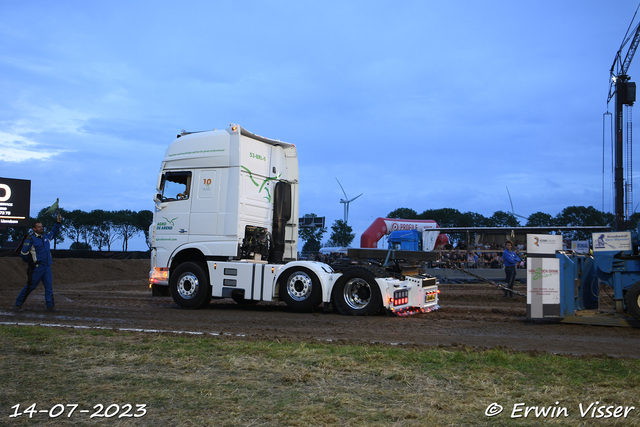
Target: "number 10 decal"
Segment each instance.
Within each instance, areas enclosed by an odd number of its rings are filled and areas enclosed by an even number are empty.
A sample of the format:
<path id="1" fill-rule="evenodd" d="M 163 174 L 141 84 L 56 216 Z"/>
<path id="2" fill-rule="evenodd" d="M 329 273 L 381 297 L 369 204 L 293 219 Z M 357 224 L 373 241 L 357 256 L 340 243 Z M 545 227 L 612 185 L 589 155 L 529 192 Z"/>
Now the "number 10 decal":
<path id="1" fill-rule="evenodd" d="M 198 192 L 198 198 L 212 198 L 214 195 L 214 191 L 216 175 L 216 171 L 212 170 L 204 170 L 200 172 L 200 181 Z"/>

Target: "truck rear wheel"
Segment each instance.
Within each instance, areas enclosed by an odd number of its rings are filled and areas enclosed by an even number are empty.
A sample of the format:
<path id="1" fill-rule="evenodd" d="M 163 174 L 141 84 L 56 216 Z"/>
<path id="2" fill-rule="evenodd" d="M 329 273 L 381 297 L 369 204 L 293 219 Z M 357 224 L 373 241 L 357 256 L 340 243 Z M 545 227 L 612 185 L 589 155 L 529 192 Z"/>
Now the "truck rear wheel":
<path id="1" fill-rule="evenodd" d="M 196 309 L 206 306 L 210 301 L 211 295 L 208 277 L 203 266 L 197 263 L 190 262 L 186 262 L 179 265 L 171 275 L 170 280 L 171 294 L 174 300 L 179 306 L 189 309 Z"/>
<path id="2" fill-rule="evenodd" d="M 627 311 L 632 315 L 635 319 L 640 321 L 640 282 L 637 282 L 628 289 L 624 298 Z"/>
<path id="3" fill-rule="evenodd" d="M 362 267 L 357 267 L 347 270 L 336 282 L 332 292 L 334 304 L 340 313 L 344 315 L 355 315 L 360 316 L 377 314 L 382 307 L 382 299 L 379 288 L 373 273 Z"/>
<path id="4" fill-rule="evenodd" d="M 280 298 L 293 310 L 301 312 L 306 311 L 310 311 L 317 307 L 322 301 L 322 294 L 319 280 L 315 274 L 309 269 L 302 267 L 294 267 L 284 272 L 280 277 Z"/>

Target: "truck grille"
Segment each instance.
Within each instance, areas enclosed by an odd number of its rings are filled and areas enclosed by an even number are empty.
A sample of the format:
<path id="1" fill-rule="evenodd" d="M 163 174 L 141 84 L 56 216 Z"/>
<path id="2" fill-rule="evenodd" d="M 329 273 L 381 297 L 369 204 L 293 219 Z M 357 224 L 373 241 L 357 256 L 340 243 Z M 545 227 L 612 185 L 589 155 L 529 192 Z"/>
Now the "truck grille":
<path id="1" fill-rule="evenodd" d="M 436 278 L 431 277 L 429 278 L 424 278 L 422 281 L 422 287 L 425 288 L 432 286 L 434 286 L 438 283 L 437 282 Z"/>

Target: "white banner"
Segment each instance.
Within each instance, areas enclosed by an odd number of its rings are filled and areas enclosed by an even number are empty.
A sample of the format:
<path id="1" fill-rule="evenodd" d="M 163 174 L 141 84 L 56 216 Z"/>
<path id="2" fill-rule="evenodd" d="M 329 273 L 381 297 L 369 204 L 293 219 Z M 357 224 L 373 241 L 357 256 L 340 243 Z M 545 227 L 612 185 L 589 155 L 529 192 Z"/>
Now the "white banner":
<path id="1" fill-rule="evenodd" d="M 588 254 L 590 250 L 590 242 L 588 241 L 572 241 L 571 246 L 571 250 L 575 252 L 576 253 L 584 254 Z"/>
<path id="2" fill-rule="evenodd" d="M 527 234 L 527 254 L 555 254 L 556 250 L 563 250 L 562 235 L 545 235 L 547 234 L 539 235 Z"/>
<path id="3" fill-rule="evenodd" d="M 592 234 L 594 252 L 599 251 L 628 251 L 632 250 L 631 237 L 631 232 L 600 232 Z"/>
<path id="4" fill-rule="evenodd" d="M 416 230 L 421 232 L 427 229 L 432 229 L 437 227 L 437 223 L 435 221 L 429 222 L 413 222 L 409 220 L 405 221 L 401 220 L 391 220 L 385 219 L 384 221 L 387 228 L 388 232 L 403 230 Z"/>
<path id="5" fill-rule="evenodd" d="M 557 317 L 560 312 L 560 283 L 559 260 L 556 258 L 539 258 L 527 257 L 527 303 L 531 318 Z"/>

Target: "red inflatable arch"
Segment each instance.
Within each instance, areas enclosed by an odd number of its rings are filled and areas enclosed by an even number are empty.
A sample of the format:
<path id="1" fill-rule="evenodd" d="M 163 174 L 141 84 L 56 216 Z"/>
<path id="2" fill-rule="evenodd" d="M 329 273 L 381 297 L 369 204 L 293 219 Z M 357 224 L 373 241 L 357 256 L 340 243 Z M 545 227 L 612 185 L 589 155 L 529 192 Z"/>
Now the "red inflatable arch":
<path id="1" fill-rule="evenodd" d="M 383 218 L 379 217 L 369 226 L 361 236 L 360 248 L 376 248 L 379 240 L 385 235 L 389 234 L 393 231 L 400 230 L 410 230 L 414 229 L 420 232 L 431 229 L 440 228 L 434 220 L 419 220 L 388 218 Z M 436 241 L 436 246 L 448 243 L 448 237 L 444 234 L 440 234 Z"/>

